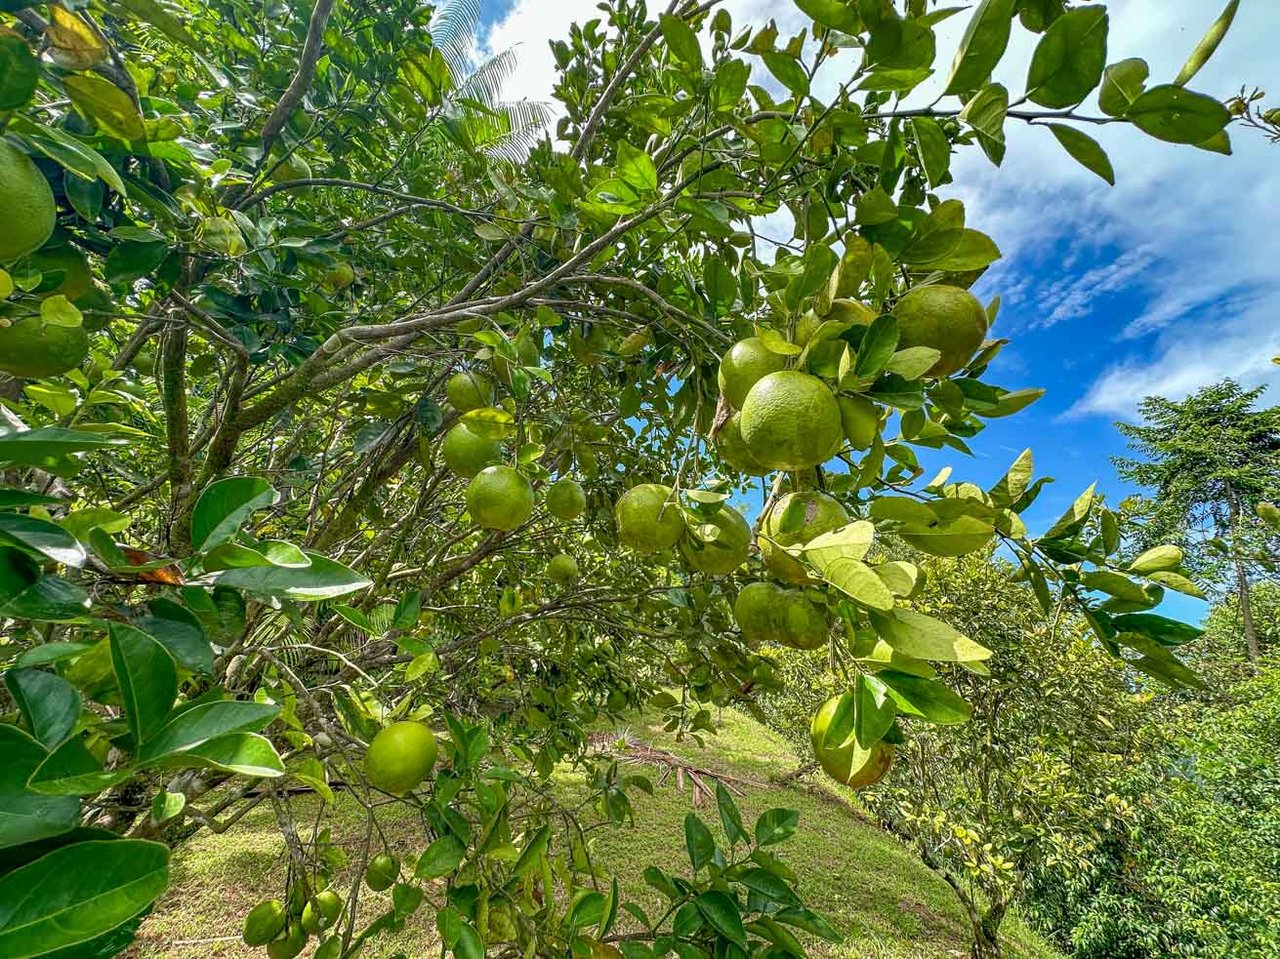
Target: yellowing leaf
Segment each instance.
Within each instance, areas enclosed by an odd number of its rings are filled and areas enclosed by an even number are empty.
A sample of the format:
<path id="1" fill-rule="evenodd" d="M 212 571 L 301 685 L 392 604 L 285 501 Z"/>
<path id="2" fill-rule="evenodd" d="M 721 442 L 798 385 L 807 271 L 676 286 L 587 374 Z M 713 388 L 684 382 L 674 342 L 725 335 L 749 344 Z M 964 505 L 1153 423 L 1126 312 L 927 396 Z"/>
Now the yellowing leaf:
<path id="1" fill-rule="evenodd" d="M 75 14 L 56 4 L 49 4 L 50 21 L 44 34 L 49 44 L 49 56 L 59 66 L 73 70 L 84 70 L 104 61 L 108 55 L 108 49 L 102 37 L 87 23 Z"/>
<path id="2" fill-rule="evenodd" d="M 78 75 L 65 78 L 64 85 L 77 108 L 89 118 L 97 123 L 102 130 L 121 139 L 133 141 L 145 139 L 145 126 L 141 115 L 129 94 L 102 77 L 94 75 Z"/>
<path id="3" fill-rule="evenodd" d="M 49 297 L 41 302 L 41 319 L 45 324 L 67 327 L 76 327 L 82 325 L 83 317 L 79 309 L 70 302 L 65 295 L 59 294 Z"/>

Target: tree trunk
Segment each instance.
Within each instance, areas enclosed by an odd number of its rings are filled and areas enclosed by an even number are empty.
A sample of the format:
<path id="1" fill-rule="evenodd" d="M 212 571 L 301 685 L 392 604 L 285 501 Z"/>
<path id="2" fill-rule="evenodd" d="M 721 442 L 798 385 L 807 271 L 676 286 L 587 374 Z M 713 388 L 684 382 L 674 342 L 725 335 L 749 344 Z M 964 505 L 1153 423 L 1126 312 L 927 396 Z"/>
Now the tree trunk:
<path id="1" fill-rule="evenodd" d="M 971 959 L 1001 959 L 1002 953 L 997 934 L 994 930 L 987 930 L 985 922 L 973 923 L 973 942 L 970 953 Z"/>
<path id="2" fill-rule="evenodd" d="M 1259 656 L 1259 644 L 1252 612 L 1250 588 L 1247 573 L 1238 542 L 1238 525 L 1240 517 L 1239 496 L 1231 485 L 1227 484 L 1229 519 L 1231 530 L 1231 556 L 1235 573 L 1237 597 L 1241 614 L 1242 631 L 1244 635 L 1247 659 L 1255 662 Z"/>

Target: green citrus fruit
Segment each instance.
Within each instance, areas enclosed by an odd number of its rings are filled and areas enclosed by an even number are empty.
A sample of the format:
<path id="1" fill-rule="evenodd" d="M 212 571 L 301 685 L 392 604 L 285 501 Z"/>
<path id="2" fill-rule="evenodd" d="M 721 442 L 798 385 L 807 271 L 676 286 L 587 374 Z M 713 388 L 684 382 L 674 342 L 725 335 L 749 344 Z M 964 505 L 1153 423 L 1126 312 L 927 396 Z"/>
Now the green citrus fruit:
<path id="1" fill-rule="evenodd" d="M 300 924 L 296 923 L 290 926 L 284 937 L 275 940 L 267 944 L 267 952 L 269 959 L 293 959 L 300 954 L 306 944 L 308 937 L 307 933 Z"/>
<path id="2" fill-rule="evenodd" d="M 841 323 L 852 323 L 857 325 L 868 326 L 878 315 L 876 311 L 862 302 L 852 299 L 837 299 L 832 302 L 830 310 L 824 319 Z"/>
<path id="3" fill-rule="evenodd" d="M 786 553 L 785 548 L 806 543 L 824 533 L 840 528 L 850 522 L 850 517 L 841 503 L 829 495 L 816 491 L 801 491 L 787 494 L 777 501 L 765 518 L 760 539 L 760 549 L 767 568 L 775 577 L 789 583 L 800 584 L 812 582 L 802 561 Z"/>
<path id="4" fill-rule="evenodd" d="M 44 274 L 59 271 L 63 273 L 63 277 L 56 287 L 41 290 L 39 295 L 43 298 L 59 294 L 65 295 L 68 300 L 75 300 L 89 291 L 92 286 L 92 279 L 88 263 L 83 254 L 75 248 L 69 245 L 39 249 L 25 260 L 28 265 Z"/>
<path id="5" fill-rule="evenodd" d="M 446 434 L 441 448 L 442 458 L 446 466 L 461 477 L 472 478 L 486 467 L 501 461 L 501 450 L 498 444 L 473 432 L 464 423 L 456 423 Z"/>
<path id="6" fill-rule="evenodd" d="M 340 959 L 342 952 L 342 938 L 338 935 L 334 935 L 325 939 L 317 948 L 311 959 Z"/>
<path id="7" fill-rule="evenodd" d="M 854 449 L 865 450 L 870 447 L 879 433 L 881 424 L 881 410 L 873 401 L 862 395 L 842 395 L 837 397 L 845 437 Z"/>
<path id="8" fill-rule="evenodd" d="M 774 469 L 801 470 L 823 463 L 833 455 L 843 439 L 843 428 L 839 407 L 831 390 L 817 377 L 798 371 L 780 371 L 763 376 L 750 390 L 742 407 L 741 432 L 747 448 L 756 461 Z"/>
<path id="9" fill-rule="evenodd" d="M 892 745 L 879 740 L 867 749 L 860 748 L 852 735 L 846 742 L 836 746 L 823 745 L 823 741 L 829 726 L 835 715 L 840 699 L 837 695 L 826 701 L 813 718 L 811 725 L 811 744 L 816 758 L 826 773 L 839 782 L 857 789 L 873 785 L 883 777 L 891 765 L 894 751 Z"/>
<path id="10" fill-rule="evenodd" d="M 333 292 L 345 290 L 355 282 L 356 277 L 354 269 L 350 263 L 345 261 L 340 261 L 326 272 L 323 279 L 323 284 L 326 289 Z"/>
<path id="11" fill-rule="evenodd" d="M 747 394 L 760 379 L 768 374 L 784 370 L 787 358 L 768 349 L 759 337 L 749 337 L 734 344 L 725 354 L 721 361 L 718 374 L 718 382 L 722 394 L 734 409 L 741 410 Z"/>
<path id="12" fill-rule="evenodd" d="M 529 481 L 516 469 L 503 465 L 485 467 L 473 478 L 466 491 L 467 506 L 473 520 L 484 528 L 506 531 L 513 530 L 527 522 L 534 510 L 534 493 Z"/>
<path id="13" fill-rule="evenodd" d="M 738 594 L 733 607 L 734 617 L 745 640 L 752 645 L 776 641 L 779 631 L 779 611 L 784 590 L 773 582 L 753 582 L 744 587 Z"/>
<path id="14" fill-rule="evenodd" d="M 717 452 L 725 465 L 739 472 L 749 475 L 762 476 L 770 472 L 769 468 L 758 462 L 747 448 L 740 429 L 741 413 L 734 412 L 726 421 L 714 441 Z"/>
<path id="15" fill-rule="evenodd" d="M 447 382 L 446 389 L 448 400 L 460 414 L 491 405 L 494 395 L 493 384 L 485 377 L 472 371 L 460 371 L 452 376 Z"/>
<path id="16" fill-rule="evenodd" d="M 548 511 L 554 516 L 563 520 L 574 520 L 586 509 L 586 497 L 582 486 L 571 478 L 562 478 L 554 483 L 548 488 L 545 499 Z"/>
<path id="17" fill-rule="evenodd" d="M 654 553 L 674 546 L 684 530 L 684 521 L 679 506 L 673 498 L 671 488 L 661 484 L 640 484 L 625 492 L 614 505 L 619 541 L 624 545 L 643 553 Z"/>
<path id="18" fill-rule="evenodd" d="M 285 904 L 280 899 L 267 899 L 257 904 L 245 917 L 242 938 L 245 944 L 251 946 L 262 946 L 272 941 L 283 931 L 286 920 Z"/>
<path id="19" fill-rule="evenodd" d="M 82 326 L 69 327 L 44 323 L 40 317 L 33 316 L 20 319 L 8 326 L 0 326 L 0 370 L 18 378 L 40 378 L 59 375 L 78 367 L 87 356 L 89 347 L 88 336 Z"/>
<path id="20" fill-rule="evenodd" d="M 547 573 L 552 582 L 563 587 L 567 587 L 576 583 L 580 575 L 577 561 L 571 556 L 565 553 L 559 553 L 552 557 L 548 564 Z"/>
<path id="21" fill-rule="evenodd" d="M 270 175 L 276 183 L 285 183 L 312 178 L 312 171 L 308 161 L 302 156 L 294 152 L 275 165 Z"/>
<path id="22" fill-rule="evenodd" d="M 776 610 L 778 631 L 775 640 L 781 644 L 798 650 L 811 650 L 820 648 L 828 643 L 829 631 L 826 610 L 813 603 L 799 590 L 783 590 Z"/>
<path id="23" fill-rule="evenodd" d="M 374 891 L 383 891 L 391 887 L 396 881 L 399 875 L 400 867 L 398 860 L 386 853 L 382 853 L 371 858 L 366 868 L 364 879 L 367 886 Z"/>
<path id="24" fill-rule="evenodd" d="M 55 225 L 56 211 L 55 201 L 48 182 L 29 156 L 5 140 L 0 139 L 0 222 L 5 226 L 0 232 L 0 262 L 16 259 L 37 250 L 50 239 Z"/>
<path id="25" fill-rule="evenodd" d="M 579 329 L 575 329 L 569 334 L 568 343 L 570 352 L 579 363 L 586 366 L 593 366 L 600 363 L 605 352 L 610 348 L 611 342 L 606 326 L 596 323 L 589 324 L 585 336 Z"/>
<path id="26" fill-rule="evenodd" d="M 318 893 L 304 908 L 300 922 L 304 931 L 311 934 L 316 934 L 332 926 L 342 912 L 343 901 L 337 893 L 329 888 Z"/>
<path id="27" fill-rule="evenodd" d="M 430 773 L 436 762 L 437 750 L 435 736 L 425 724 L 412 721 L 399 721 L 383 729 L 375 736 L 366 753 L 364 767 L 366 777 L 372 786 L 394 795 L 404 795 L 418 786 Z"/>
<path id="28" fill-rule="evenodd" d="M 944 284 L 912 288 L 894 305 L 893 314 L 898 319 L 899 349 L 921 346 L 937 349 L 942 355 L 926 375 L 935 377 L 947 377 L 963 368 L 985 339 L 989 324 L 986 312 L 981 303 L 966 290 Z"/>
<path id="29" fill-rule="evenodd" d="M 681 552 L 690 566 L 695 570 L 712 575 L 727 575 L 747 561 L 752 536 L 750 527 L 740 513 L 726 504 L 705 524 L 714 527 L 719 531 L 712 541 L 704 541 L 691 529 L 686 529 L 680 541 Z"/>

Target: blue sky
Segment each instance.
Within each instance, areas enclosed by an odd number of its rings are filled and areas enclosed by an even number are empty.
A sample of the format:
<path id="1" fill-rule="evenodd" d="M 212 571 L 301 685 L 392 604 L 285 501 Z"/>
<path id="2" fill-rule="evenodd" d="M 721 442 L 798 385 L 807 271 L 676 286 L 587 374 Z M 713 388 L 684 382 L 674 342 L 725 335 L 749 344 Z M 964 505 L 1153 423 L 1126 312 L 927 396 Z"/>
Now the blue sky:
<path id="1" fill-rule="evenodd" d="M 1010 124 L 1008 158 L 998 171 L 973 149 L 952 163 L 956 182 L 938 192 L 965 200 L 969 224 L 993 235 L 1005 255 L 975 289 L 984 299 L 1000 293 L 1004 305 L 993 333 L 1012 339 L 990 374 L 993 381 L 1009 388 L 1044 386 L 1047 396 L 1021 415 L 995 422 L 974 442 L 975 459 L 946 456 L 964 478 L 991 484 L 1025 446 L 1034 448 L 1038 472 L 1056 477 L 1028 518 L 1034 531 L 1054 518 L 1094 480 L 1114 503 L 1131 491 L 1117 477 L 1108 459 L 1126 450 L 1113 422 L 1131 416 L 1140 397 L 1154 393 L 1176 397 L 1229 374 L 1249 384 L 1273 383 L 1280 403 L 1280 370 L 1269 362 L 1280 350 L 1280 287 L 1274 282 L 1280 259 L 1280 145 L 1269 144 L 1254 130 L 1234 133 L 1235 155 L 1229 158 L 1160 143 L 1120 126 L 1088 129 L 1111 153 L 1119 181 L 1113 189 L 1074 163 L 1045 130 Z M 554 71 L 545 43 L 566 33 L 568 23 L 600 16 L 593 0 L 483 0 L 480 42 L 486 52 L 516 47 L 520 61 L 506 91 L 510 98 L 548 99 Z M 1112 0 L 1108 62 L 1141 55 L 1152 65 L 1152 83 L 1169 81 L 1222 5 L 1216 0 Z M 1225 98 L 1246 85 L 1280 82 L 1280 23 L 1271 0 L 1245 0 L 1230 35 L 1192 87 Z M 725 0 L 736 24 L 777 22 L 784 37 L 808 21 L 787 0 Z M 1018 29 L 997 78 L 1018 94 L 1037 37 Z M 966 18 L 956 17 L 940 28 L 938 62 L 947 65 Z M 1195 617 L 1198 604 L 1178 601 L 1170 611 Z M 842 79 L 833 73 L 818 77 L 817 95 Z M 937 92 L 926 83 L 920 99 L 928 103 Z M 1280 106 L 1280 88 L 1267 102 Z"/>

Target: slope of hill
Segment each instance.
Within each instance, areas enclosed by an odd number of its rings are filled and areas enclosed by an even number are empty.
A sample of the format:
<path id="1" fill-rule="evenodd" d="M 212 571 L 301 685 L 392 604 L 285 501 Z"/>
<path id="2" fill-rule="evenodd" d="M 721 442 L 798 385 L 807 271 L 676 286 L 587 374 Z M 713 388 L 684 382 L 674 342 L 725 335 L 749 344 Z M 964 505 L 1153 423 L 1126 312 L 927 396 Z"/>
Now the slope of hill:
<path id="1" fill-rule="evenodd" d="M 968 955 L 965 918 L 948 887 L 900 843 L 861 817 L 833 787 L 823 783 L 780 785 L 773 781 L 795 769 L 800 761 L 785 741 L 739 713 L 725 710 L 718 735 L 701 748 L 691 742 L 678 743 L 659 730 L 640 723 L 619 731 L 618 755 L 626 757 L 621 740 L 658 747 L 702 769 L 734 778 L 744 817 L 753 817 L 769 808 L 783 806 L 800 811 L 800 830 L 778 850 L 798 874 L 806 903 L 823 912 L 847 937 L 839 947 L 812 942 L 812 955 L 859 959 L 949 959 Z M 245 912 L 262 897 L 281 894 L 284 883 L 284 851 L 270 809 L 258 809 L 222 836 L 202 832 L 175 855 L 173 887 L 144 925 L 130 955 L 139 959 L 195 959 L 265 955 L 239 943 L 239 924 Z M 600 867 L 618 872 L 629 897 L 648 908 L 656 895 L 640 878 L 643 867 L 654 862 L 674 871 L 687 868 L 682 825 L 697 790 L 687 775 L 680 789 L 676 776 L 657 767 L 647 773 L 657 786 L 654 797 L 635 795 L 635 828 L 595 831 L 593 855 Z M 432 917 L 420 913 L 397 937 L 370 942 L 363 959 L 384 959 L 402 951 L 412 957 L 438 953 Z M 1006 922 L 1007 954 L 1012 959 L 1059 959 L 1059 954 L 1014 918 Z M 335 841 L 360 839 L 367 828 L 360 806 L 340 796 L 333 824 Z M 407 814 L 388 840 L 406 854 L 423 846 L 415 818 Z M 306 797 L 294 811 L 303 822 L 316 801 Z M 583 785 L 566 775 L 562 785 L 567 794 Z M 709 823 L 717 820 L 713 804 L 700 810 Z"/>

